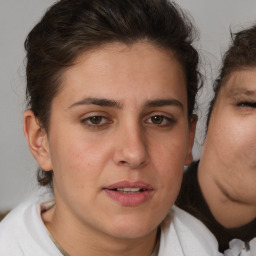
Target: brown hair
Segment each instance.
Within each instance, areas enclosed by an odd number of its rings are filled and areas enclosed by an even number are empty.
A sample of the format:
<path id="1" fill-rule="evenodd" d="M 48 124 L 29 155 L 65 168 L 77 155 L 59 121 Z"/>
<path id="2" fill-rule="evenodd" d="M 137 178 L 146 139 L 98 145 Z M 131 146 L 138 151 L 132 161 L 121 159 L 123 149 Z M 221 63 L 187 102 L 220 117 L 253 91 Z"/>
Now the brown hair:
<path id="1" fill-rule="evenodd" d="M 215 80 L 213 90 L 214 88 L 214 96 L 209 105 L 206 127 L 208 128 L 211 115 L 213 109 L 217 98 L 222 87 L 224 86 L 227 79 L 233 71 L 236 71 L 243 68 L 256 66 L 256 25 L 236 33 L 231 33 L 231 44 L 229 48 L 225 54 L 223 58 L 223 63 L 218 78 Z"/>
<path id="2" fill-rule="evenodd" d="M 71 66 L 78 55 L 85 51 L 99 47 L 104 44 L 115 42 L 130 44 L 140 40 L 146 40 L 157 46 L 174 51 L 176 57 L 182 66 L 186 77 L 187 85 L 188 117 L 190 118 L 193 112 L 195 105 L 195 98 L 198 90 L 201 85 L 201 78 L 198 68 L 199 55 L 192 45 L 195 35 L 195 31 L 192 25 L 184 14 L 177 5 L 167 0 L 124 0 L 120 1 L 114 0 L 60 0 L 49 9 L 41 20 L 32 30 L 29 34 L 25 42 L 25 48 L 27 52 L 27 66 L 26 70 L 27 80 L 27 84 L 26 95 L 28 107 L 32 110 L 40 122 L 43 128 L 48 129 L 52 100 L 57 94 L 61 84 L 61 75 L 67 67 Z M 38 180 L 41 185 L 46 185 L 51 184 L 52 178 L 52 172 L 47 172 L 40 170 L 38 174 Z"/>

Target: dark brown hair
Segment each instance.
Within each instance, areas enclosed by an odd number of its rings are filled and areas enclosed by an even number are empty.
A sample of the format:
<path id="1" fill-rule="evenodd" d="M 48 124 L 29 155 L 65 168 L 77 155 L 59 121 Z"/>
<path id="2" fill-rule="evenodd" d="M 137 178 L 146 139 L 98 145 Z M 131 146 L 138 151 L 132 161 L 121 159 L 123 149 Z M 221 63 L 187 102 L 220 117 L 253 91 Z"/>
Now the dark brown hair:
<path id="1" fill-rule="evenodd" d="M 252 67 L 256 66 L 256 25 L 236 33 L 231 33 L 231 44 L 228 49 L 223 58 L 223 63 L 218 78 L 215 80 L 213 90 L 214 88 L 214 96 L 209 105 L 206 127 L 208 128 L 212 111 L 214 107 L 217 98 L 221 89 L 225 84 L 226 80 L 228 79 L 232 72 L 243 68 Z"/>
<path id="2" fill-rule="evenodd" d="M 194 110 L 196 94 L 201 84 L 201 78 L 198 68 L 199 57 L 197 52 L 192 45 L 196 33 L 192 25 L 186 16 L 177 5 L 166 0 L 60 0 L 49 9 L 41 20 L 32 30 L 29 34 L 25 42 L 25 48 L 27 52 L 27 66 L 26 70 L 27 80 L 26 98 L 29 107 L 41 123 L 42 127 L 48 130 L 52 101 L 58 92 L 61 84 L 61 75 L 67 68 L 73 64 L 78 55 L 93 48 L 97 48 L 105 44 L 115 42 L 120 42 L 126 44 L 131 44 L 141 40 L 145 40 L 157 46 L 173 51 L 177 59 L 182 65 L 186 77 L 187 85 L 188 118 L 190 118 Z M 52 178 L 52 172 L 45 172 L 41 169 L 38 174 L 38 180 L 41 185 L 46 185 L 51 184 Z"/>

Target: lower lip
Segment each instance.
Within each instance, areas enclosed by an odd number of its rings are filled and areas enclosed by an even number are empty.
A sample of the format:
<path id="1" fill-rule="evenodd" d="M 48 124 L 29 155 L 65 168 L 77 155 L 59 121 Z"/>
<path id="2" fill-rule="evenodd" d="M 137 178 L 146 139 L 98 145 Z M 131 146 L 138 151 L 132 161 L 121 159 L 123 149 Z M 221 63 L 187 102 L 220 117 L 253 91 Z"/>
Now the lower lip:
<path id="1" fill-rule="evenodd" d="M 118 202 L 122 205 L 131 207 L 138 206 L 144 203 L 151 198 L 153 194 L 153 190 L 147 190 L 142 192 L 136 193 L 122 193 L 117 191 L 106 189 L 104 189 L 108 196 Z"/>

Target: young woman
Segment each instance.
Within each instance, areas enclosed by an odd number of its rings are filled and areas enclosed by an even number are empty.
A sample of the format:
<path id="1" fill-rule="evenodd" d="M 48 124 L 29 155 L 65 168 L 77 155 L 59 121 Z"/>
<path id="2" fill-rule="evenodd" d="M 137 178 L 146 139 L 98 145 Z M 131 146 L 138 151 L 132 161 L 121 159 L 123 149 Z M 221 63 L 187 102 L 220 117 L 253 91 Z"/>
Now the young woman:
<path id="1" fill-rule="evenodd" d="M 185 174 L 180 195 L 176 204 L 198 218 L 209 228 L 216 237 L 219 243 L 220 252 L 226 251 L 226 255 L 234 256 L 243 255 L 256 255 L 256 137 L 255 129 L 256 125 L 256 25 L 236 34 L 229 49 L 225 54 L 222 68 L 218 79 L 215 84 L 215 95 L 210 105 L 207 126 L 207 133 L 204 147 L 200 162 L 193 163 Z"/>
<path id="2" fill-rule="evenodd" d="M 54 200 L 37 204 L 28 202 L 11 212 L 0 225 L 0 255 L 16 256 L 67 255 L 77 256 L 92 255 L 138 255 L 143 256 L 158 255 L 162 256 L 179 255 L 195 256 L 217 255 L 217 244 L 214 238 L 201 223 L 187 213 L 175 207 L 170 211 L 179 191 L 184 166 L 192 161 L 191 153 L 196 123 L 196 119 L 193 113 L 195 98 L 200 82 L 200 76 L 198 70 L 198 54 L 192 46 L 192 26 L 181 11 L 167 0 L 114 1 L 110 0 L 62 0 L 53 5 L 28 35 L 25 45 L 27 52 L 27 91 L 28 109 L 24 114 L 24 130 L 31 152 L 41 168 L 38 177 L 41 185 L 53 187 Z"/>

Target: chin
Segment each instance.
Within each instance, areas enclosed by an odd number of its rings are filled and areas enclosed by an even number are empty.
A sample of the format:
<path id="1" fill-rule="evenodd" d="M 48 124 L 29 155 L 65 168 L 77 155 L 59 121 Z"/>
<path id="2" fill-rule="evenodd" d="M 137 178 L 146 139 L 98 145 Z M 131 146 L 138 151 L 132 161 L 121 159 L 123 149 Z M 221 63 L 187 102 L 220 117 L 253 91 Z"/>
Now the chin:
<path id="1" fill-rule="evenodd" d="M 112 224 L 110 228 L 112 236 L 117 237 L 123 239 L 134 239 L 144 237 L 150 234 L 156 230 L 158 226 L 158 222 L 152 220 L 145 223 L 146 222 L 142 220 L 128 219 L 130 220 L 124 219 L 118 222 L 114 222 L 110 223 Z"/>

